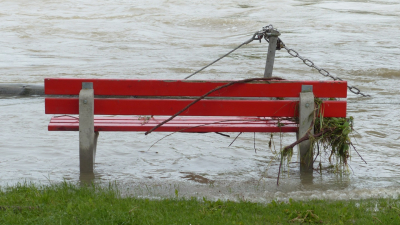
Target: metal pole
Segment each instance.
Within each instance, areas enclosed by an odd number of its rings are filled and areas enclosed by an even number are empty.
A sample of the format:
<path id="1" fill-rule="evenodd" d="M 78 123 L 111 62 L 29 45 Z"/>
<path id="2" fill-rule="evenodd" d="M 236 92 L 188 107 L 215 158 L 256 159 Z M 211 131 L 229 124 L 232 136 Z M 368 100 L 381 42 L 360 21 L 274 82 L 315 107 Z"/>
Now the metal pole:
<path id="1" fill-rule="evenodd" d="M 269 46 L 268 50 L 266 63 L 264 75 L 264 78 L 268 78 L 272 77 L 273 66 L 274 64 L 275 54 L 277 46 L 278 36 L 281 34 L 276 30 L 272 29 L 271 31 L 272 32 L 267 34 L 269 37 Z"/>

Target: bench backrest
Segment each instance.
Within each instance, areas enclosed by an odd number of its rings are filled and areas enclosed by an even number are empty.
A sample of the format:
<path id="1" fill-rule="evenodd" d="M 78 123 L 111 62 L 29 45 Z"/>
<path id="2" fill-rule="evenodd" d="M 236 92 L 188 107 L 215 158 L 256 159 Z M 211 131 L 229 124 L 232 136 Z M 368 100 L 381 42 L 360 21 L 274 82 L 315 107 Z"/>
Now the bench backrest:
<path id="1" fill-rule="evenodd" d="M 228 83 L 232 81 L 188 80 L 162 80 L 86 79 L 60 78 L 45 78 L 45 95 L 57 95 L 45 98 L 45 114 L 79 114 L 79 100 L 77 96 L 82 88 L 82 82 L 92 82 L 95 96 L 94 109 L 94 114 L 101 115 L 172 115 L 179 111 L 192 102 L 193 98 L 201 96 L 213 89 Z M 301 91 L 302 85 L 312 85 L 315 97 L 322 98 L 347 98 L 347 81 L 294 81 L 280 80 L 278 81 L 254 81 L 250 83 L 241 83 L 233 85 L 210 94 L 208 99 L 201 100 L 179 116 L 250 116 L 273 117 L 293 117 L 298 115 L 298 100 L 265 100 L 264 97 L 285 98 L 298 98 Z M 323 112 L 325 117 L 346 117 L 346 101 L 333 101 L 325 100 L 323 104 Z"/>

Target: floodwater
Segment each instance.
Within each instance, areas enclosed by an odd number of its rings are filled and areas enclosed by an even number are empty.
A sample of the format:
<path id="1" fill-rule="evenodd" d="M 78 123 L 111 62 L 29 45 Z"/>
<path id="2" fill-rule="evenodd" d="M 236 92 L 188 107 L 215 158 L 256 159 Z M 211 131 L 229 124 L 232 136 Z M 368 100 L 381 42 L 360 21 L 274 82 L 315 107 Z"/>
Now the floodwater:
<path id="1" fill-rule="evenodd" d="M 301 179 L 295 156 L 289 170 L 282 175 L 280 186 L 276 186 L 278 163 L 272 150 L 268 148 L 269 134 L 255 134 L 255 152 L 253 134 L 242 134 L 232 146 L 228 147 L 237 134 L 226 137 L 215 134 L 174 134 L 151 146 L 166 133 L 156 133 L 146 136 L 142 133 L 100 133 L 96 161 L 95 181 L 101 183 L 116 182 L 136 195 L 151 197 L 175 196 L 175 189 L 182 196 L 205 196 L 212 199 L 243 199 L 263 202 L 273 200 L 321 198 L 338 199 L 377 197 L 397 197 L 400 192 L 400 101 L 399 97 L 400 65 L 400 3 L 396 0 L 322 0 L 294 1 L 290 0 L 268 1 L 217 1 L 167 0 L 125 1 L 85 0 L 81 1 L 61 0 L 42 1 L 2 0 L 0 10 L 0 83 L 42 84 L 45 77 L 172 79 L 182 79 L 250 38 L 254 32 L 269 24 L 279 29 L 283 41 L 302 55 L 314 61 L 316 65 L 347 81 L 373 98 L 363 98 L 348 92 L 348 115 L 355 118 L 355 146 L 367 164 L 353 150 L 349 175 L 341 175 L 324 171 L 321 177 L 316 171 L 312 180 Z M 26 181 L 44 184 L 63 180 L 79 182 L 78 132 L 47 132 L 47 125 L 52 115 L 44 115 L 44 99 L 40 97 L 20 98 L 2 96 L 0 100 L 0 186 Z M 255 41 L 190 79 L 204 79 L 233 80 L 263 76 L 268 43 Z M 273 75 L 292 80 L 328 80 L 316 71 L 311 69 L 285 51 L 277 51 Z M 294 134 L 274 135 L 275 150 L 294 141 Z"/>

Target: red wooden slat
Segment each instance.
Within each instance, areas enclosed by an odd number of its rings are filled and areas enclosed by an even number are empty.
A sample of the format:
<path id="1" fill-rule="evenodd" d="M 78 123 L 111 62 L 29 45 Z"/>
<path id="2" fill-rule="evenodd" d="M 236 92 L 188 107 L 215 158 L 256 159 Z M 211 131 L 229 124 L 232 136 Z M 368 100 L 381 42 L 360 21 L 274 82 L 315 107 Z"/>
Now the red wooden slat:
<path id="1" fill-rule="evenodd" d="M 248 123 L 257 124 L 278 124 L 278 119 L 269 118 L 249 117 L 176 117 L 169 123 L 178 124 L 192 124 L 192 125 L 208 123 L 216 121 L 220 124 L 244 124 Z M 96 117 L 97 123 L 104 123 L 125 124 L 129 124 L 142 125 L 147 124 L 156 125 L 160 123 L 169 118 L 170 117 L 163 117 L 159 116 L 147 119 L 136 117 L 125 117 L 121 119 L 120 117 Z M 51 119 L 51 123 L 61 123 L 59 124 L 68 123 L 78 123 L 80 118 L 76 118 L 68 116 L 62 116 L 60 117 L 54 117 Z M 280 119 L 279 121 L 285 121 L 286 124 L 291 123 L 296 125 L 296 121 Z"/>
<path id="2" fill-rule="evenodd" d="M 82 87 L 81 82 L 93 82 L 95 96 L 96 95 L 142 96 L 200 96 L 217 87 L 224 85 L 231 81 L 216 81 L 202 80 L 196 81 L 188 80 L 134 80 L 112 79 L 87 79 L 65 78 L 45 78 L 45 94 L 50 95 L 78 95 Z M 315 96 L 321 98 L 347 98 L 347 81 L 270 81 L 270 83 L 262 82 L 258 82 L 237 84 L 220 90 L 211 94 L 210 97 L 299 97 L 302 85 L 313 85 L 313 91 Z"/>
<path id="3" fill-rule="evenodd" d="M 180 115 L 183 116 L 265 116 L 288 117 L 293 117 L 296 110 L 297 101 L 267 101 L 269 100 L 260 101 L 248 100 L 244 101 L 224 100 L 202 100 L 192 106 Z M 176 113 L 192 102 L 194 100 L 156 99 L 95 99 L 95 104 L 94 113 L 97 115 L 172 115 Z M 48 98 L 46 101 L 46 114 L 79 114 L 79 108 L 78 99 L 66 99 Z"/>
<path id="4" fill-rule="evenodd" d="M 182 116 L 255 116 L 278 117 L 292 117 L 297 115 L 297 110 L 298 101 L 283 100 L 206 100 L 202 100 L 192 106 L 187 110 L 180 114 Z M 94 113 L 97 115 L 172 115 L 176 113 L 192 102 L 194 100 L 158 99 L 95 99 Z M 79 114 L 79 103 L 77 98 L 68 98 L 64 99 L 54 98 L 45 98 L 45 114 Z M 324 117 L 346 117 L 346 101 L 325 101 L 323 104 Z"/>
<path id="5" fill-rule="evenodd" d="M 259 118 L 246 118 L 247 121 L 242 121 L 239 125 L 236 120 L 233 123 L 229 122 L 230 118 L 217 118 L 199 121 L 198 123 L 181 123 L 180 117 L 179 117 L 157 129 L 157 132 L 233 132 L 295 132 L 298 130 L 297 125 L 291 121 L 284 120 L 279 123 L 284 125 L 281 127 L 277 127 L 277 120 L 259 120 Z M 95 118 L 94 123 L 95 131 L 140 131 L 144 132 L 149 130 L 156 125 L 155 124 L 147 123 L 143 124 L 139 123 L 117 123 L 114 121 L 119 121 L 119 118 L 111 118 L 106 119 L 102 118 Z M 59 118 L 53 117 L 48 127 L 49 131 L 79 131 L 79 120 L 69 117 L 68 118 L 64 117 L 61 123 Z M 189 120 L 195 121 L 196 117 Z M 134 119 L 131 121 L 135 121 L 138 119 Z M 226 121 L 223 123 L 219 123 L 222 121 Z M 160 118 L 155 119 L 160 121 Z"/>
<path id="6" fill-rule="evenodd" d="M 134 125 L 140 125 L 147 124 L 155 126 L 156 125 L 164 121 L 163 120 L 151 121 L 138 120 L 136 121 L 123 121 L 111 119 L 109 120 L 96 120 L 100 123 L 111 123 L 125 125 L 129 124 Z M 182 124 L 190 124 L 194 126 L 210 122 L 208 121 L 189 121 L 185 122 L 179 121 L 177 121 L 173 123 L 177 125 Z M 224 121 L 226 122 L 221 122 L 218 124 L 235 124 L 239 125 L 243 124 L 247 124 L 249 122 L 241 121 Z M 279 122 L 276 119 L 275 121 L 261 122 L 262 121 L 256 122 L 252 122 L 252 124 L 275 124 Z M 69 123 L 73 122 L 73 120 L 52 120 L 52 123 Z M 295 123 L 293 122 L 293 124 L 297 124 Z M 78 120 L 75 121 L 78 122 Z"/>
<path id="7" fill-rule="evenodd" d="M 243 121 L 255 120 L 263 122 L 266 122 L 274 120 L 277 120 L 270 117 L 244 117 L 226 116 L 220 117 L 216 116 L 212 116 L 204 117 L 200 116 L 196 117 L 197 116 L 193 116 L 189 117 L 177 117 L 173 120 L 176 122 L 185 122 L 202 121 L 219 120 L 217 121 L 225 120 L 242 122 Z M 130 121 L 142 120 L 145 116 L 117 116 L 119 117 L 111 116 L 98 116 L 97 115 L 96 120 L 101 121 L 105 121 L 109 120 L 125 122 Z M 60 116 L 54 116 L 51 121 L 74 120 L 79 120 L 79 116 L 62 115 Z M 159 116 L 155 117 L 153 117 L 148 121 L 162 121 L 169 118 L 169 116 Z M 287 118 L 283 118 L 287 121 L 289 121 L 289 119 Z"/>
<path id="8" fill-rule="evenodd" d="M 322 105 L 321 106 L 321 110 L 323 113 L 323 114 L 321 113 L 323 117 L 346 117 L 347 107 L 347 101 L 323 101 Z"/>

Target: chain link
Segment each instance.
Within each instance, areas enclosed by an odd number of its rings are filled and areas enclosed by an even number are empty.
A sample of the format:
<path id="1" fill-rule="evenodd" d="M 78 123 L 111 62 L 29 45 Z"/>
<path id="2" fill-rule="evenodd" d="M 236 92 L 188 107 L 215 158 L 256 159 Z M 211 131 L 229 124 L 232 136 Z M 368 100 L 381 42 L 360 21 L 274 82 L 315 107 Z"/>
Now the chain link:
<path id="1" fill-rule="evenodd" d="M 339 81 L 343 81 L 341 78 L 333 76 L 325 69 L 317 67 L 314 63 L 314 62 L 309 59 L 302 57 L 298 52 L 293 49 L 290 49 L 280 40 L 282 46 L 281 47 L 285 49 L 288 53 L 290 55 L 293 57 L 296 57 L 302 60 L 304 64 L 308 66 L 309 67 L 314 68 L 322 75 L 326 77 L 328 77 L 336 81 L 339 80 Z M 370 97 L 372 96 L 362 93 L 357 87 L 353 86 L 349 86 L 348 84 L 348 89 L 353 93 L 358 95 L 362 95 L 364 97 Z"/>
<path id="2" fill-rule="evenodd" d="M 269 42 L 268 37 L 269 33 L 274 30 L 273 26 L 271 23 L 270 25 L 263 27 L 262 30 L 255 32 L 253 36 L 248 40 L 221 57 L 216 60 L 193 73 L 185 78 L 186 79 L 187 79 L 200 72 L 206 68 L 217 62 L 223 58 L 227 56 L 244 45 L 248 44 L 255 40 L 259 40 L 261 43 L 261 39 L 263 38 L 268 42 Z M 326 77 L 328 77 L 334 80 L 335 81 L 339 80 L 340 81 L 344 81 L 340 78 L 332 75 L 325 69 L 317 67 L 314 63 L 314 62 L 309 59 L 302 57 L 298 52 L 293 49 L 291 49 L 287 48 L 285 44 L 283 43 L 281 39 L 278 38 L 278 45 L 280 42 L 280 45 L 278 49 L 283 48 L 293 57 L 296 57 L 302 60 L 304 64 L 308 66 L 309 67 L 314 68 L 322 75 Z M 347 85 L 348 89 L 353 93 L 358 95 L 362 95 L 364 97 L 372 97 L 369 95 L 367 95 L 361 92 L 357 87 Z"/>

